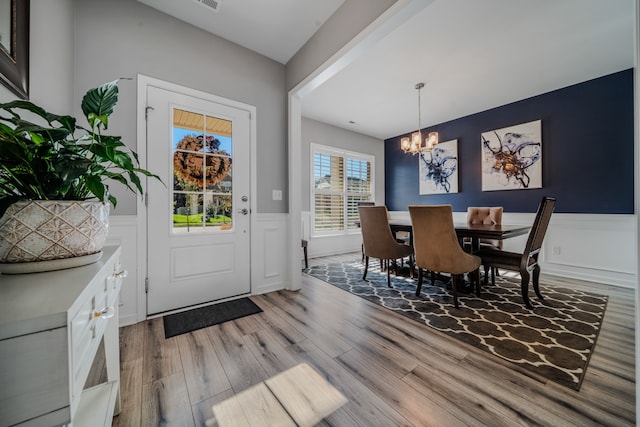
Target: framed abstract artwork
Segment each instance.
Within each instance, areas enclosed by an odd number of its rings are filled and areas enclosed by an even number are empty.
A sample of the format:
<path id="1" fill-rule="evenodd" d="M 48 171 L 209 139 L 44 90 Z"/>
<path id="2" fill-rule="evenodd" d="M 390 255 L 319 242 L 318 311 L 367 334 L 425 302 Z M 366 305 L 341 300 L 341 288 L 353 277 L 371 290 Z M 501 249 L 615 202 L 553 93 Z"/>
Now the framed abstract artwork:
<path id="1" fill-rule="evenodd" d="M 431 150 L 423 150 L 419 156 L 419 195 L 458 193 L 458 159 L 457 140 L 452 140 L 440 143 Z"/>
<path id="2" fill-rule="evenodd" d="M 539 120 L 487 132 L 481 133 L 482 191 L 542 188 L 541 120 Z"/>

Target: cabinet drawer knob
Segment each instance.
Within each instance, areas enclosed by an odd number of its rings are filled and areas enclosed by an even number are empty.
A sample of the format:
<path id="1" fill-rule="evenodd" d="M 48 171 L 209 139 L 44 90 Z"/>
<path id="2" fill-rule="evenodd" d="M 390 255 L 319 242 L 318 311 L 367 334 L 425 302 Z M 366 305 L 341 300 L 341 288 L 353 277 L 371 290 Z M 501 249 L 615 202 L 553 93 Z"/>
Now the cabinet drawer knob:
<path id="1" fill-rule="evenodd" d="M 115 312 L 115 308 L 113 306 L 109 306 L 99 311 L 94 311 L 94 318 L 99 318 L 108 319 L 114 316 Z"/>
<path id="2" fill-rule="evenodd" d="M 128 273 L 128 271 L 126 270 L 122 270 L 118 272 L 116 272 L 114 273 L 114 277 L 117 278 L 123 278 L 127 277 Z"/>

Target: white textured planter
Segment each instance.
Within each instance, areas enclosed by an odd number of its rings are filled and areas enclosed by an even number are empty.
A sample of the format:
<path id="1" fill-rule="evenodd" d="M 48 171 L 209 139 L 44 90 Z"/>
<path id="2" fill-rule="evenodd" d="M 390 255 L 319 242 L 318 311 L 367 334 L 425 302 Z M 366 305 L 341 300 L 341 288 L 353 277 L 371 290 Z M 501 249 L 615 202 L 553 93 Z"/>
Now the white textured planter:
<path id="1" fill-rule="evenodd" d="M 22 272 L 52 270 L 86 264 L 97 260 L 108 233 L 108 223 L 109 205 L 100 202 L 80 201 L 37 200 L 33 201 L 19 201 L 10 206 L 0 220 L 0 262 L 4 265 L 15 263 L 42 263 L 34 269 L 16 272 Z M 53 263 L 54 260 L 74 259 L 66 262 Z"/>

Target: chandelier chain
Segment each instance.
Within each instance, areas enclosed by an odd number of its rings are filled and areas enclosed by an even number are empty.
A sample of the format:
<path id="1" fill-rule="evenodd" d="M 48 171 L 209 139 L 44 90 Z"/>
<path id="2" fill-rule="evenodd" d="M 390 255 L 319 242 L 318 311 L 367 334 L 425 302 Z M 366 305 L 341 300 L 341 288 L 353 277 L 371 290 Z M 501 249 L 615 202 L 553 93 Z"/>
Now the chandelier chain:
<path id="1" fill-rule="evenodd" d="M 421 90 L 424 84 L 419 83 L 419 84 L 415 85 L 418 90 L 418 132 L 420 136 L 420 140 L 422 139 L 421 134 Z"/>

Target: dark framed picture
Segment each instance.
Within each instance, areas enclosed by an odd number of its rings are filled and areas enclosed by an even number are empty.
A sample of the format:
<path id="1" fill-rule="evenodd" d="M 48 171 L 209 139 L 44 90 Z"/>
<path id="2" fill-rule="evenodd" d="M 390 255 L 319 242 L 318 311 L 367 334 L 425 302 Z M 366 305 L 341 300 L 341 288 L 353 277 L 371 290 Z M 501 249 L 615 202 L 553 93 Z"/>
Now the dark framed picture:
<path id="1" fill-rule="evenodd" d="M 29 0 L 0 0 L 0 82 L 18 96 L 24 99 L 28 99 L 28 76 L 29 44 Z"/>

